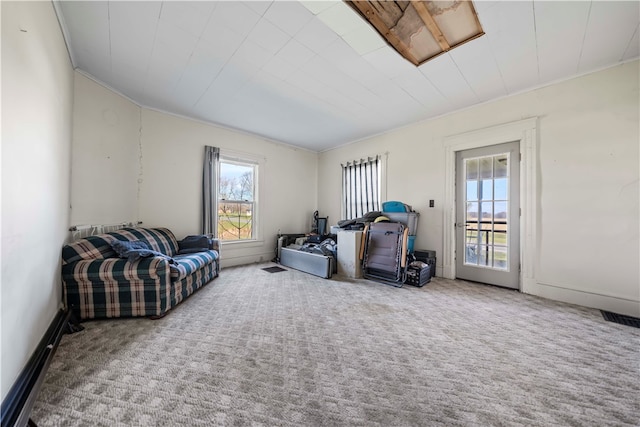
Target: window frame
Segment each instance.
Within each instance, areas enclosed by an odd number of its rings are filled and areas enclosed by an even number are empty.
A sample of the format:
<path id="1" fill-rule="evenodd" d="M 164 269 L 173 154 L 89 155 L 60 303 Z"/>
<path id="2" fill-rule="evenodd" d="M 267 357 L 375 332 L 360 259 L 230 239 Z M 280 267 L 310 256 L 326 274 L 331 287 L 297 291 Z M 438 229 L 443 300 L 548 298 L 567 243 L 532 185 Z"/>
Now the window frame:
<path id="1" fill-rule="evenodd" d="M 219 155 L 218 163 L 220 171 L 222 163 L 235 164 L 253 167 L 254 180 L 253 185 L 252 231 L 252 238 L 235 240 L 224 240 L 219 237 L 220 245 L 252 245 L 262 242 L 261 228 L 261 210 L 260 201 L 262 200 L 260 183 L 263 178 L 264 164 L 264 159 L 250 154 L 221 149 Z M 219 209 L 223 202 L 220 195 L 220 180 L 223 174 L 219 173 L 217 178 L 218 202 Z M 215 212 L 216 217 L 215 220 L 219 225 L 219 212 Z M 237 200 L 226 200 L 226 202 L 245 202 Z M 218 236 L 221 232 L 220 227 L 218 227 Z"/>
<path id="2" fill-rule="evenodd" d="M 341 185 L 342 189 L 341 194 L 341 217 L 343 220 L 347 219 L 347 206 L 345 192 L 344 194 L 345 188 L 345 167 L 353 164 L 371 160 L 377 157 L 379 162 L 379 169 L 377 173 L 378 197 L 379 208 L 382 209 L 382 204 L 386 199 L 386 177 L 387 175 L 386 170 L 388 161 L 388 152 L 370 156 L 357 160 L 351 160 L 341 163 Z"/>

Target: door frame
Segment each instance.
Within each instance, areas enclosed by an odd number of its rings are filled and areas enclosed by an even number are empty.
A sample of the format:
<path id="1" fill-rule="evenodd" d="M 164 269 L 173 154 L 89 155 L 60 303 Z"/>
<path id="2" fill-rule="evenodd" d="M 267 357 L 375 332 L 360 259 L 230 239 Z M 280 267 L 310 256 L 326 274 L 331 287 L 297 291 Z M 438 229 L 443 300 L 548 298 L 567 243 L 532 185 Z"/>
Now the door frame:
<path id="1" fill-rule="evenodd" d="M 476 148 L 517 141 L 519 142 L 521 155 L 520 164 L 520 259 L 519 290 L 524 293 L 530 293 L 536 283 L 535 279 L 537 244 L 536 220 L 537 216 L 537 117 L 536 117 L 445 137 L 443 141 L 445 152 L 445 193 L 443 219 L 444 232 L 443 241 L 443 277 L 455 280 L 456 274 L 455 255 L 456 247 L 456 235 L 455 231 L 456 213 L 456 194 L 455 190 L 456 176 L 456 152 Z"/>

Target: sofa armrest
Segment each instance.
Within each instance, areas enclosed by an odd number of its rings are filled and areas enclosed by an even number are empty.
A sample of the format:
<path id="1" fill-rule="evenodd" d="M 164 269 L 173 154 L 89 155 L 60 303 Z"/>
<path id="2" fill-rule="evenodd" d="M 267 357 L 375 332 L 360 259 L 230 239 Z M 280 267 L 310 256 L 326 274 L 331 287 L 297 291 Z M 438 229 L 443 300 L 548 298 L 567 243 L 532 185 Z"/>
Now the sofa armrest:
<path id="1" fill-rule="evenodd" d="M 209 249 L 212 250 L 216 250 L 220 255 L 220 240 L 216 238 L 211 238 L 210 236 L 209 241 Z"/>
<path id="2" fill-rule="evenodd" d="M 145 257 L 132 262 L 129 261 L 125 258 L 110 258 L 90 260 L 83 260 L 64 265 L 62 269 L 62 278 L 73 276 L 80 279 L 87 279 L 100 281 L 117 280 L 158 279 L 163 278 L 169 270 L 169 260 L 163 257 Z"/>
<path id="3" fill-rule="evenodd" d="M 148 257 L 132 262 L 119 258 L 110 258 L 78 261 L 62 266 L 62 276 L 65 305 L 74 312 L 80 319 L 143 316 L 160 316 L 171 308 L 171 285 L 169 263 L 164 257 Z"/>

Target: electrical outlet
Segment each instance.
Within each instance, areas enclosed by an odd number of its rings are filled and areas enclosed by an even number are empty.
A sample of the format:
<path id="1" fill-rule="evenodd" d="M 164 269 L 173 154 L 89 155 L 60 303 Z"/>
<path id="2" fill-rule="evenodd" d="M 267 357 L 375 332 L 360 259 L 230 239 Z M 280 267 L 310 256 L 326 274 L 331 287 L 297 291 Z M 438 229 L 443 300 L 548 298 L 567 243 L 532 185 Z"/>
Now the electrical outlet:
<path id="1" fill-rule="evenodd" d="M 434 199 L 430 199 L 429 202 L 429 207 L 432 208 L 436 205 L 435 204 Z"/>

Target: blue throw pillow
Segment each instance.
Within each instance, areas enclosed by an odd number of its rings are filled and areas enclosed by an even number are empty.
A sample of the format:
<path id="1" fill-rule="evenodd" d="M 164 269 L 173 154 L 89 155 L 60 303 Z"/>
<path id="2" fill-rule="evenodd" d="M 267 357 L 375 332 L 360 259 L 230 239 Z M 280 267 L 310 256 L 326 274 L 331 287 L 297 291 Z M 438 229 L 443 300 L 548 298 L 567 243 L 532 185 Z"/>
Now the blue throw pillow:
<path id="1" fill-rule="evenodd" d="M 176 261 L 172 258 L 162 253 L 152 250 L 146 242 L 142 241 L 125 241 L 115 240 L 110 242 L 111 246 L 120 258 L 126 258 L 130 262 L 134 262 L 142 257 L 157 256 L 165 258 L 172 264 L 176 264 Z"/>
<path id="2" fill-rule="evenodd" d="M 143 249 L 150 250 L 150 246 L 146 242 L 138 240 L 136 241 L 126 241 L 114 240 L 110 242 L 112 249 L 117 253 L 119 257 L 126 258 L 129 252 L 133 250 Z"/>

